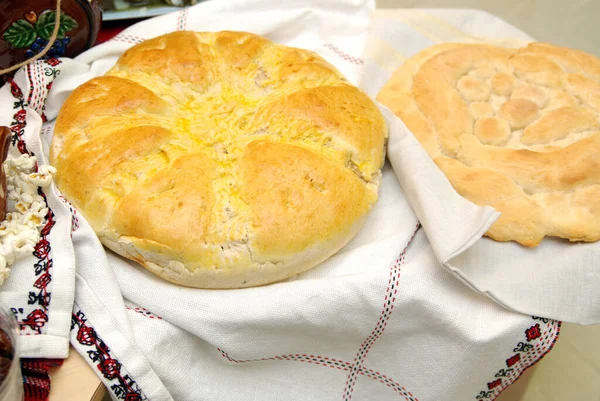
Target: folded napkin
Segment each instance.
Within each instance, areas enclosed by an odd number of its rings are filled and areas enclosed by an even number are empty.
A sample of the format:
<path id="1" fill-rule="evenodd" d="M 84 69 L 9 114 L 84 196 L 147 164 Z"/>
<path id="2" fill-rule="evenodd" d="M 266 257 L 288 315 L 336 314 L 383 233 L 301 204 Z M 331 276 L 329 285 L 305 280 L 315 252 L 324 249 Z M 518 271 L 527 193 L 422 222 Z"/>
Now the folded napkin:
<path id="1" fill-rule="evenodd" d="M 482 236 L 500 214 L 490 207 L 479 207 L 459 196 L 407 127 L 386 108 L 382 107 L 393 127 L 389 142 L 388 157 L 416 214 L 423 225 L 437 258 L 446 269 L 474 290 L 486 295 L 503 306 L 522 313 L 545 316 L 560 320 L 584 324 L 600 323 L 600 270 L 597 262 L 600 258 L 600 242 L 571 244 L 554 238 L 545 238 L 537 248 L 526 248 L 514 242 L 500 243 Z M 375 20 L 367 49 L 364 79 L 361 86 L 374 98 L 396 69 L 408 58 L 425 48 L 443 42 L 491 42 L 508 46 L 523 45 L 532 38 L 501 20 L 483 12 L 456 10 L 384 10 Z"/>
<path id="2" fill-rule="evenodd" d="M 204 290 L 181 287 L 167 282 L 103 248 L 83 215 L 67 203 L 53 185 L 44 191 L 55 222 L 46 240 L 52 275 L 47 287 L 53 291 L 45 310 L 45 324 L 32 331 L 25 318 L 35 306 L 27 306 L 27 292 L 34 279 L 37 259 L 17 261 L 0 294 L 13 302 L 27 342 L 29 338 L 40 338 L 26 347 L 27 356 L 66 356 L 68 334 L 73 347 L 84 357 L 106 385 L 113 400 L 305 400 L 315 399 L 372 400 L 403 399 L 410 401 L 425 400 L 493 399 L 552 348 L 560 332 L 560 322 L 510 311 L 470 289 L 439 265 L 434 251 L 409 204 L 392 165 L 385 164 L 379 200 L 364 228 L 344 249 L 314 269 L 282 283 L 240 290 Z M 134 25 L 111 40 L 73 59 L 40 61 L 20 71 L 14 81 L 23 93 L 20 101 L 6 85 L 0 91 L 1 116 L 9 114 L 22 103 L 27 111 L 24 141 L 42 165 L 47 163 L 47 151 L 52 135 L 52 123 L 66 97 L 79 84 L 106 71 L 123 51 L 144 39 L 175 30 L 245 30 L 260 34 L 278 42 L 314 50 L 340 69 L 353 83 L 368 82 L 363 55 L 371 26 L 374 0 L 289 0 L 285 2 L 270 0 L 208 2 Z M 387 115 L 392 140 L 400 135 L 395 117 Z M 70 309 L 70 327 L 61 319 L 66 308 Z M 54 346 L 45 338 L 61 339 Z"/>

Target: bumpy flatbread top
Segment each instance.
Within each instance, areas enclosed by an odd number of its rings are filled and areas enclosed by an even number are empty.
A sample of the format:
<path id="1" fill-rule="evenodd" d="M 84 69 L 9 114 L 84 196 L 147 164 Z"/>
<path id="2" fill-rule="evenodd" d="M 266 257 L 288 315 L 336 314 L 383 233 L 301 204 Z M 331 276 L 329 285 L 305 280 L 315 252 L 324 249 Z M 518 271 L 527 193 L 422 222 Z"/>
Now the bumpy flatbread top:
<path id="1" fill-rule="evenodd" d="M 598 241 L 600 237 L 600 59 L 583 52 L 541 43 L 533 43 L 518 49 L 482 44 L 449 43 L 431 47 L 414 56 L 397 70 L 378 95 L 378 99 L 404 121 L 446 176 L 459 194 L 479 205 L 491 205 L 502 213 L 486 235 L 498 241 L 515 241 L 526 246 L 537 246 L 545 236 L 554 236 L 576 241 Z"/>

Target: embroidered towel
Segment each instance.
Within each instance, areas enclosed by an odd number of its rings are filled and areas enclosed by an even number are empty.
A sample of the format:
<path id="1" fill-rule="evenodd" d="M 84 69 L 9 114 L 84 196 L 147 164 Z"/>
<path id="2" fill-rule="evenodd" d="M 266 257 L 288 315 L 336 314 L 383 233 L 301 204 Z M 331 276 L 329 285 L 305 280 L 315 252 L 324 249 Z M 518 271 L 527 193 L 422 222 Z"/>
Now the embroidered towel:
<path id="1" fill-rule="evenodd" d="M 551 349 L 558 336 L 561 322 L 508 311 L 488 298 L 474 292 L 442 268 L 403 191 L 393 168 L 388 163 L 383 171 L 380 199 L 360 234 L 340 252 L 316 268 L 287 282 L 243 290 L 211 291 L 181 287 L 168 283 L 103 248 L 86 221 L 52 186 L 45 194 L 55 216 L 55 237 L 48 238 L 48 253 L 53 261 L 52 268 L 71 275 L 65 281 L 75 285 L 70 330 L 71 344 L 86 358 L 116 400 L 224 400 L 389 399 L 422 400 L 493 399 Z M 314 50 L 338 67 L 353 83 L 366 82 L 364 52 L 375 2 L 367 0 L 307 1 L 231 1 L 212 1 L 136 24 L 109 41 L 73 59 L 41 61 L 19 72 L 14 85 L 2 88 L 0 103 L 4 114 L 21 104 L 28 110 L 23 141 L 46 164 L 53 122 L 63 101 L 77 85 L 106 71 L 123 51 L 143 39 L 179 29 L 204 30 L 238 29 L 261 34 L 279 42 Z M 17 270 L 34 270 L 35 261 L 22 261 L 14 265 L 13 279 Z M 27 293 L 26 282 L 13 282 L 15 293 Z M 48 323 L 52 323 L 55 304 L 54 295 L 48 308 Z M 37 356 L 51 355 L 42 340 Z M 15 84 L 22 93 L 21 99 L 10 93 Z M 396 131 L 395 119 L 388 116 L 388 125 Z M 69 328 L 62 327 L 57 333 L 65 337 Z M 64 263 L 57 263 L 60 251 L 65 254 Z"/>

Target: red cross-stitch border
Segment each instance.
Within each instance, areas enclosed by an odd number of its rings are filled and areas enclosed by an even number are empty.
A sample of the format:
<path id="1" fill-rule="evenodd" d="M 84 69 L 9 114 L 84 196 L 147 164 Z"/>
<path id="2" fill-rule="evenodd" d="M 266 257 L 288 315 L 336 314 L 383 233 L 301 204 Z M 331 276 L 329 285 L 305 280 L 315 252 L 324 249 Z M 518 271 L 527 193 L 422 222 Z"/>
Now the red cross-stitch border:
<path id="1" fill-rule="evenodd" d="M 55 224 L 54 213 L 47 203 L 46 194 L 39 188 L 38 193 L 43 199 L 48 211 L 45 224 L 40 233 L 40 239 L 34 248 L 33 255 L 37 260 L 32 266 L 35 276 L 35 280 L 32 284 L 25 304 L 9 307 L 18 322 L 21 335 L 37 335 L 42 334 L 42 330 L 49 320 L 49 307 L 51 302 L 52 274 L 53 261 L 50 242 L 48 238 Z M 14 115 L 10 127 L 12 135 L 11 145 L 18 147 L 19 153 L 33 155 L 28 149 L 25 141 L 25 128 L 27 124 L 27 108 L 31 107 L 29 101 L 38 99 L 39 95 L 33 93 L 42 92 L 46 96 L 52 81 L 61 71 L 55 67 L 62 62 L 54 58 L 33 63 L 44 66 L 32 70 L 31 64 L 26 67 L 27 81 L 27 96 L 14 80 L 10 79 L 8 83 L 14 101 L 13 106 Z M 44 99 L 39 103 L 43 106 L 36 110 L 44 119 L 43 110 Z M 47 86 L 43 85 L 45 78 L 41 75 L 43 70 L 49 81 Z"/>
<path id="2" fill-rule="evenodd" d="M 334 45 L 330 43 L 327 43 L 323 46 L 331 50 L 338 56 L 346 61 L 356 65 L 363 65 L 365 61 L 361 58 L 355 57 L 348 54 L 340 49 Z"/>
<path id="3" fill-rule="evenodd" d="M 189 16 L 189 9 L 185 8 L 180 11 L 179 10 L 177 21 L 177 30 L 179 31 L 183 30 L 186 30 L 187 26 L 188 14 Z"/>
<path id="4" fill-rule="evenodd" d="M 231 357 L 224 351 L 217 347 L 222 356 L 231 362 L 238 364 L 263 361 L 275 361 L 279 360 L 286 361 L 304 362 L 340 370 L 350 372 L 354 363 L 337 359 L 315 355 L 301 354 L 291 354 L 272 357 L 244 360 L 237 360 Z M 418 401 L 412 394 L 401 385 L 389 378 L 385 375 L 364 366 L 362 366 L 358 369 L 357 373 L 378 381 L 384 384 L 400 394 L 408 401 Z"/>
<path id="5" fill-rule="evenodd" d="M 562 322 L 533 316 L 532 318 L 535 324 L 525 331 L 525 336 L 524 341 L 520 341 L 512 351 L 511 356 L 507 358 L 505 362 L 506 366 L 498 370 L 495 375 L 495 379 L 487 383 L 487 388 L 479 392 L 474 398 L 477 400 L 488 400 L 493 401 L 508 387 L 519 379 L 525 371 L 538 362 L 553 348 L 560 334 L 561 323 Z M 544 325 L 543 328 L 537 321 Z"/>
<path id="6" fill-rule="evenodd" d="M 371 348 L 374 344 L 381 336 L 386 327 L 390 317 L 393 311 L 396 299 L 401 271 L 401 267 L 404 263 L 407 249 L 419 229 L 419 223 L 407 244 L 390 270 L 390 276 L 384 299 L 383 305 L 379 320 L 371 333 L 363 342 L 354 359 L 352 368 L 347 380 L 343 395 L 344 401 L 350 401 L 353 392 L 359 370 L 363 367 L 363 363 Z M 412 401 L 412 397 L 407 398 Z"/>
<path id="7" fill-rule="evenodd" d="M 162 317 L 158 316 L 159 315 L 154 314 L 146 309 L 141 307 L 134 307 L 126 306 L 126 309 L 137 313 L 141 315 L 150 319 L 155 319 L 162 320 Z"/>
<path id="8" fill-rule="evenodd" d="M 114 41 L 118 41 L 128 43 L 136 44 L 140 43 L 146 39 L 136 36 L 132 35 L 124 34 L 121 33 L 109 40 Z"/>
<path id="9" fill-rule="evenodd" d="M 84 313 L 80 309 L 72 312 L 71 331 L 72 342 L 77 341 L 78 346 L 86 350 L 86 353 L 92 365 L 98 370 L 105 381 L 106 386 L 112 393 L 116 399 L 123 399 L 126 401 L 147 401 L 148 398 L 141 389 L 134 378 L 128 374 L 119 359 L 116 357 L 108 346 L 96 332 L 92 324 L 89 323 Z"/>
<path id="10" fill-rule="evenodd" d="M 337 369 L 349 372 L 343 394 L 344 401 L 350 401 L 358 376 L 363 375 L 380 382 L 391 388 L 405 398 L 406 401 L 419 401 L 416 397 L 397 382 L 385 375 L 365 367 L 363 363 L 370 349 L 383 333 L 391 315 L 396 299 L 402 265 L 404 264 L 407 250 L 421 225 L 417 224 L 414 232 L 396 261 L 390 268 L 390 276 L 384 297 L 382 309 L 378 320 L 372 332 L 362 343 L 352 363 L 328 357 L 305 354 L 292 354 L 248 360 L 240 360 L 230 357 L 228 353 L 218 347 L 218 349 L 223 357 L 234 363 L 244 363 L 271 360 L 283 360 L 301 362 L 306 362 Z"/>

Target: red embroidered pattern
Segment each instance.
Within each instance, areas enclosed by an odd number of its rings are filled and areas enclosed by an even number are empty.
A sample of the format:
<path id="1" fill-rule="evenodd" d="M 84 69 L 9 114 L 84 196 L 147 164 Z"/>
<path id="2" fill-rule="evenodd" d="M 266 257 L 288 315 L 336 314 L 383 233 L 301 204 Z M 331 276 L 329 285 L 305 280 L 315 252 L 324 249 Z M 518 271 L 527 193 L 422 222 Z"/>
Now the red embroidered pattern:
<path id="1" fill-rule="evenodd" d="M 25 122 L 26 118 L 26 114 L 27 114 L 25 110 L 19 110 L 19 111 L 15 113 L 13 117 L 16 122 L 20 124 L 22 124 Z"/>
<path id="2" fill-rule="evenodd" d="M 118 34 L 118 35 L 111 39 L 109 40 L 114 41 L 119 41 L 123 42 L 136 44 L 141 42 L 144 41 L 144 38 L 126 34 Z"/>
<path id="3" fill-rule="evenodd" d="M 371 378 L 379 381 L 387 386 L 391 388 L 400 394 L 408 401 L 418 401 L 416 397 L 402 386 L 396 382 L 384 375 L 371 369 L 368 369 L 363 366 L 360 367 L 359 373 Z"/>
<path id="4" fill-rule="evenodd" d="M 62 63 L 58 58 L 52 58 L 47 60 L 35 62 L 27 65 L 26 68 L 30 89 L 27 101 L 28 106 L 41 116 L 43 122 L 47 122 L 47 117 L 45 116 L 46 102 L 49 92 L 52 87 L 53 81 L 60 73 L 60 69 L 54 68 Z"/>
<path id="5" fill-rule="evenodd" d="M 552 349 L 559 336 L 560 330 L 561 322 L 550 320 L 546 318 L 532 317 L 533 320 L 541 320 L 545 325 L 543 329 L 538 322 L 524 331 L 526 342 L 519 342 L 512 352 L 517 353 L 506 359 L 506 368 L 501 368 L 495 375 L 495 380 L 487 383 L 487 390 L 482 390 L 479 394 L 475 396 L 475 400 L 494 400 L 510 385 L 516 381 L 523 373 L 527 369 L 536 363 Z"/>
<path id="6" fill-rule="evenodd" d="M 126 305 L 126 309 L 140 314 L 148 318 L 162 320 L 162 317 L 156 315 L 144 308 L 137 307 L 133 308 Z"/>
<path id="7" fill-rule="evenodd" d="M 527 341 L 531 341 L 540 337 L 541 335 L 540 329 L 540 325 L 536 323 L 536 325 L 529 328 L 526 332 Z"/>
<path id="8" fill-rule="evenodd" d="M 52 132 L 53 128 L 53 126 L 46 126 L 41 129 L 41 134 L 42 136 L 46 136 L 50 134 Z"/>
<path id="9" fill-rule="evenodd" d="M 87 324 L 87 320 L 83 312 L 80 310 L 72 315 L 71 331 L 77 330 L 76 338 L 77 342 L 83 346 L 88 347 L 87 355 L 97 368 L 108 381 L 116 381 L 111 385 L 107 384 L 107 386 L 113 393 L 116 398 L 128 401 L 142 401 L 147 399 L 136 382 L 129 375 L 122 372 L 122 364 L 111 353 L 110 349 L 98 336 L 93 328 Z"/>
<path id="10" fill-rule="evenodd" d="M 35 87 L 40 86 L 35 82 L 34 81 L 32 71 L 32 64 L 28 64 L 26 67 L 26 71 L 28 79 L 28 80 L 31 84 L 32 87 Z M 28 105 L 30 105 L 34 102 L 32 102 L 35 91 L 31 90 L 28 95 L 27 102 Z"/>
<path id="11" fill-rule="evenodd" d="M 46 59 L 46 63 L 51 66 L 54 67 L 60 64 L 61 62 L 61 61 L 55 58 L 51 58 L 47 60 Z"/>
<path id="12" fill-rule="evenodd" d="M 329 367 L 347 371 L 351 368 L 351 363 L 344 361 L 333 358 L 304 354 L 292 354 L 261 358 L 254 359 L 240 360 L 235 359 L 229 356 L 229 354 L 217 347 L 217 349 L 223 357 L 234 363 L 241 364 L 253 362 L 268 361 L 281 360 L 303 362 L 313 363 L 318 365 L 329 366 Z"/>
<path id="13" fill-rule="evenodd" d="M 498 379 L 492 382 L 487 384 L 488 385 L 488 389 L 492 389 L 501 385 L 501 379 Z"/>
<path id="14" fill-rule="evenodd" d="M 181 31 L 186 29 L 187 23 L 188 14 L 189 12 L 187 8 L 185 8 L 179 12 L 177 22 L 177 30 Z"/>
<path id="15" fill-rule="evenodd" d="M 79 221 L 76 210 L 72 205 L 64 196 L 60 195 L 59 197 L 64 204 L 68 207 L 71 214 L 71 236 L 72 238 L 72 233 L 76 231 L 79 227 Z"/>
<path id="16" fill-rule="evenodd" d="M 515 355 L 506 360 L 507 367 L 511 367 L 515 364 L 520 361 L 520 354 L 515 354 Z"/>
<path id="17" fill-rule="evenodd" d="M 51 294 L 48 290 L 52 280 L 52 268 L 51 245 L 47 237 L 55 224 L 54 214 L 48 205 L 46 197 L 42 190 L 38 188 L 38 192 L 42 197 L 48 209 L 45 226 L 41 229 L 41 238 L 34 248 L 33 254 L 38 260 L 33 266 L 36 278 L 32 286 L 35 290 L 29 291 L 27 305 L 36 305 L 37 309 L 31 310 L 24 318 L 26 307 L 10 307 L 11 311 L 15 316 L 21 330 L 25 335 L 40 334 L 48 319 L 48 309 L 51 299 Z M 8 79 L 12 95 L 16 100 L 13 105 L 15 112 L 10 128 L 12 132 L 12 145 L 17 147 L 19 153 L 33 155 L 27 148 L 24 138 L 24 131 L 27 124 L 26 118 L 27 114 L 26 108 L 29 104 L 25 101 L 23 92 L 14 80 Z M 32 93 L 36 90 L 30 76 L 31 89 L 27 100 L 32 99 Z M 37 62 L 41 65 L 48 62 Z M 53 77 L 59 74 L 54 72 Z M 30 70 L 28 65 L 28 74 Z"/>
<path id="18" fill-rule="evenodd" d="M 328 43 L 323 46 L 331 50 L 343 59 L 353 64 L 358 65 L 363 65 L 365 61 L 360 58 L 354 57 L 344 52 L 333 44 Z"/>
<path id="19" fill-rule="evenodd" d="M 381 313 L 380 317 L 374 329 L 371 333 L 364 341 L 354 359 L 352 370 L 347 379 L 343 397 L 344 401 L 350 400 L 353 392 L 356 381 L 356 376 L 363 362 L 373 345 L 381 336 L 393 311 L 396 299 L 400 277 L 401 267 L 404 263 L 407 249 L 417 232 L 420 225 L 418 223 L 416 229 L 390 271 L 390 275 Z"/>
<path id="20" fill-rule="evenodd" d="M 223 357 L 231 362 L 240 364 L 253 362 L 282 360 L 287 361 L 304 362 L 327 367 L 334 369 L 345 371 L 350 371 L 353 365 L 349 362 L 327 357 L 304 354 L 294 354 L 282 355 L 273 357 L 244 360 L 237 360 L 232 358 L 224 351 L 219 348 L 217 348 Z M 408 401 L 418 401 L 413 395 L 402 386 L 385 375 L 368 368 L 361 366 L 358 373 L 378 381 L 394 390 L 400 394 Z"/>

